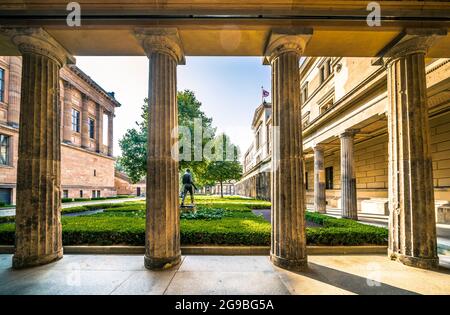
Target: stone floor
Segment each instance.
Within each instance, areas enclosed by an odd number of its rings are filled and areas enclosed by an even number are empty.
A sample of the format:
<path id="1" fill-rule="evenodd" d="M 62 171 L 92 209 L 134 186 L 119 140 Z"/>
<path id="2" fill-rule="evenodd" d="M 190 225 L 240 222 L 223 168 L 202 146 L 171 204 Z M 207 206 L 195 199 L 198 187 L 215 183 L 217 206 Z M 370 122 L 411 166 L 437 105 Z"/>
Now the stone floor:
<path id="1" fill-rule="evenodd" d="M 265 256 L 185 256 L 177 269 L 157 272 L 148 271 L 143 266 L 143 257 L 139 255 L 66 255 L 62 260 L 49 265 L 18 271 L 11 270 L 11 255 L 0 255 L 0 294 L 254 294 L 258 295 L 275 294 L 450 294 L 450 256 L 441 256 L 442 268 L 438 271 L 430 271 L 407 267 L 399 263 L 388 260 L 385 255 L 309 256 L 309 270 L 301 273 L 294 273 L 274 267 Z"/>

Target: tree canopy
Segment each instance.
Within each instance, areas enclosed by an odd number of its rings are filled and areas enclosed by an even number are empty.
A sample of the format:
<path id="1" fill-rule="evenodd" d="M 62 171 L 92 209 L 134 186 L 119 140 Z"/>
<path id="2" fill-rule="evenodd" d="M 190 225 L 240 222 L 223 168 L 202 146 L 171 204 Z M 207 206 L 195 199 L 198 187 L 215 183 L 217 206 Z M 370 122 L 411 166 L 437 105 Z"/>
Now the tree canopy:
<path id="1" fill-rule="evenodd" d="M 229 138 L 225 136 L 215 138 L 216 128 L 213 127 L 211 118 L 207 117 L 201 109 L 201 103 L 196 98 L 194 92 L 186 90 L 177 93 L 179 132 L 179 152 L 181 160 L 179 164 L 180 170 L 190 168 L 193 174 L 197 186 L 202 187 L 207 185 L 211 185 L 225 177 L 230 177 L 231 175 L 224 176 L 225 173 L 230 173 L 237 174 L 229 168 L 233 165 L 236 170 L 240 164 L 238 161 L 238 150 L 236 146 L 233 146 L 233 153 L 231 161 L 216 161 L 219 162 L 234 162 L 230 164 L 216 162 L 214 157 L 222 150 L 216 150 L 216 148 L 232 146 Z M 129 129 L 119 143 L 122 151 L 122 155 L 119 159 L 117 164 L 124 170 L 133 182 L 137 182 L 143 178 L 146 174 L 147 154 L 147 139 L 148 129 L 147 125 L 148 117 L 148 101 L 146 98 L 142 107 L 141 121 L 136 122 L 136 127 Z M 225 140 L 221 146 L 219 138 L 223 137 Z M 227 171 L 219 172 L 220 167 L 227 169 Z M 210 154 L 203 155 L 204 151 L 211 151 Z M 231 179 L 237 179 L 236 175 Z M 211 165 L 213 159 L 215 164 Z"/>

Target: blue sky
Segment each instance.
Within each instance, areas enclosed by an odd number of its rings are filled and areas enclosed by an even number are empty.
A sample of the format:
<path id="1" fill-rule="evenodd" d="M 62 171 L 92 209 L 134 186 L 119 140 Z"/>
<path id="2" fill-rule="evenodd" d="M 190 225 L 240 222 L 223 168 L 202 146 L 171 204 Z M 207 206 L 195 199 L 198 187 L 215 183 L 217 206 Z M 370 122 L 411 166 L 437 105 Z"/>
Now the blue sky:
<path id="1" fill-rule="evenodd" d="M 202 106 L 206 115 L 213 118 L 213 124 L 217 127 L 219 132 L 226 132 L 231 138 L 234 143 L 240 146 L 241 151 L 245 151 L 252 141 L 251 122 L 255 108 L 261 103 L 261 85 L 270 92 L 270 67 L 262 65 L 262 58 L 244 57 L 188 57 L 186 65 L 178 67 L 178 90 L 190 89 L 194 91 Z M 115 142 L 114 150 L 116 155 L 120 154 L 118 141 L 128 129 L 133 127 L 135 122 L 140 119 L 140 108 L 148 92 L 148 61 L 146 57 L 77 57 L 77 65 L 107 91 L 114 91 L 117 99 L 123 106 L 116 111 L 116 118 L 114 122 Z"/>

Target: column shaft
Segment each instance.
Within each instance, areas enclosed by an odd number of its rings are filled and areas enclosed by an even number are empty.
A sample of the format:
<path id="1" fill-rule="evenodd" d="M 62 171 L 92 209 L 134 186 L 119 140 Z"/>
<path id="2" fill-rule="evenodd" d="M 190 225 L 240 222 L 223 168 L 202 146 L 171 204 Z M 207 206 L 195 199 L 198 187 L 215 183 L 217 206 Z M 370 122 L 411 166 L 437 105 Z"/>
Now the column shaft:
<path id="1" fill-rule="evenodd" d="M 432 164 L 430 145 L 430 133 L 428 115 L 424 52 L 410 54 L 391 60 L 388 64 L 388 92 L 389 162 L 389 206 L 390 210 L 389 243 L 389 251 L 392 258 L 396 258 L 408 265 L 426 268 L 438 267 L 438 258 L 437 253 Z"/>
<path id="2" fill-rule="evenodd" d="M 149 56 L 149 68 L 150 80 L 149 84 L 148 147 L 147 176 L 147 220 L 145 266 L 150 269 L 168 268 L 178 263 L 181 257 L 180 244 L 178 194 L 179 189 L 178 168 L 178 156 L 172 156 L 172 150 L 176 145 L 178 138 L 172 136 L 172 132 L 178 128 L 178 112 L 176 92 L 177 76 L 176 74 L 177 63 L 174 57 L 168 54 L 160 52 L 151 52 Z M 175 150 L 173 155 L 177 155 L 179 151 Z"/>
<path id="3" fill-rule="evenodd" d="M 8 100 L 8 114 L 7 118 L 8 124 L 14 127 L 19 127 L 20 106 L 21 96 L 21 87 L 22 65 L 22 61 L 20 57 L 16 56 L 10 56 L 9 73 L 9 82 L 8 89 L 9 93 Z"/>
<path id="4" fill-rule="evenodd" d="M 314 208 L 316 212 L 322 213 L 326 213 L 326 204 L 325 181 L 324 158 L 324 151 L 323 147 L 317 146 L 314 149 Z"/>
<path id="5" fill-rule="evenodd" d="M 13 259 L 13 267 L 18 268 L 42 264 L 61 258 L 63 253 L 62 248 L 61 223 L 60 174 L 60 103 L 58 97 L 60 64 L 53 59 L 40 54 L 25 51 L 22 56 L 23 61 L 20 118 L 19 153 L 18 164 L 16 222 L 16 234 L 15 253 Z"/>
<path id="6" fill-rule="evenodd" d="M 89 114 L 88 110 L 89 104 L 89 98 L 83 95 L 82 98 L 82 103 L 81 124 L 81 147 L 84 148 L 88 148 L 90 147 L 89 126 Z"/>
<path id="7" fill-rule="evenodd" d="M 109 113 L 108 120 L 108 155 L 112 157 L 113 155 L 113 125 L 114 115 L 113 113 Z"/>
<path id="8" fill-rule="evenodd" d="M 101 153 L 103 152 L 103 109 L 100 104 L 97 104 L 96 109 L 96 152 Z"/>
<path id="9" fill-rule="evenodd" d="M 63 141 L 67 143 L 71 143 L 72 141 L 72 89 L 69 83 L 65 82 L 64 83 L 64 95 L 63 116 Z"/>
<path id="10" fill-rule="evenodd" d="M 340 137 L 341 143 L 341 203 L 342 217 L 351 219 L 356 220 L 358 219 L 357 210 L 357 201 L 356 180 L 354 162 L 354 133 L 351 131 L 343 133 Z"/>
<path id="11" fill-rule="evenodd" d="M 273 143 L 272 158 L 272 235 L 271 258 L 274 264 L 287 269 L 296 270 L 302 269 L 307 265 L 305 222 L 305 189 L 303 184 L 301 115 L 300 108 L 300 75 L 298 70 L 300 54 L 296 51 L 287 51 L 281 53 L 272 60 L 273 125 L 272 134 Z"/>

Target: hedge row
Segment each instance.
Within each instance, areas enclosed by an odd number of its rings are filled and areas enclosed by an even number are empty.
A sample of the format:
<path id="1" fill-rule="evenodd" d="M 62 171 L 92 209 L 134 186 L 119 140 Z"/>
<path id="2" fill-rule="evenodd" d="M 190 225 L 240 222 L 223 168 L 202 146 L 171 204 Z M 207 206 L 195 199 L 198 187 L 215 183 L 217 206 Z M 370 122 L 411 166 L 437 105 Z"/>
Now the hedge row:
<path id="1" fill-rule="evenodd" d="M 62 203 L 75 202 L 91 201 L 100 200 L 118 199 L 127 198 L 133 198 L 137 196 L 131 195 L 119 195 L 117 196 L 107 197 L 103 197 L 85 198 L 62 198 L 61 201 Z"/>
<path id="2" fill-rule="evenodd" d="M 202 244 L 219 245 L 270 245 L 270 227 L 252 230 L 246 229 L 234 229 L 230 230 L 222 229 L 212 229 L 206 230 L 193 226 L 187 226 L 183 219 L 181 229 L 181 243 L 185 245 L 198 245 Z M 385 245 L 387 242 L 387 229 L 379 228 L 368 226 L 359 226 L 361 227 L 341 228 L 307 228 L 307 244 L 312 245 Z M 145 245 L 145 231 L 143 227 L 136 229 L 124 229 L 120 230 L 114 229 L 82 230 L 68 229 L 63 228 L 63 244 L 68 245 Z M 10 226 L 9 228 L 0 230 L 0 244 L 9 245 L 14 243 L 14 224 L 4 224 Z"/>

